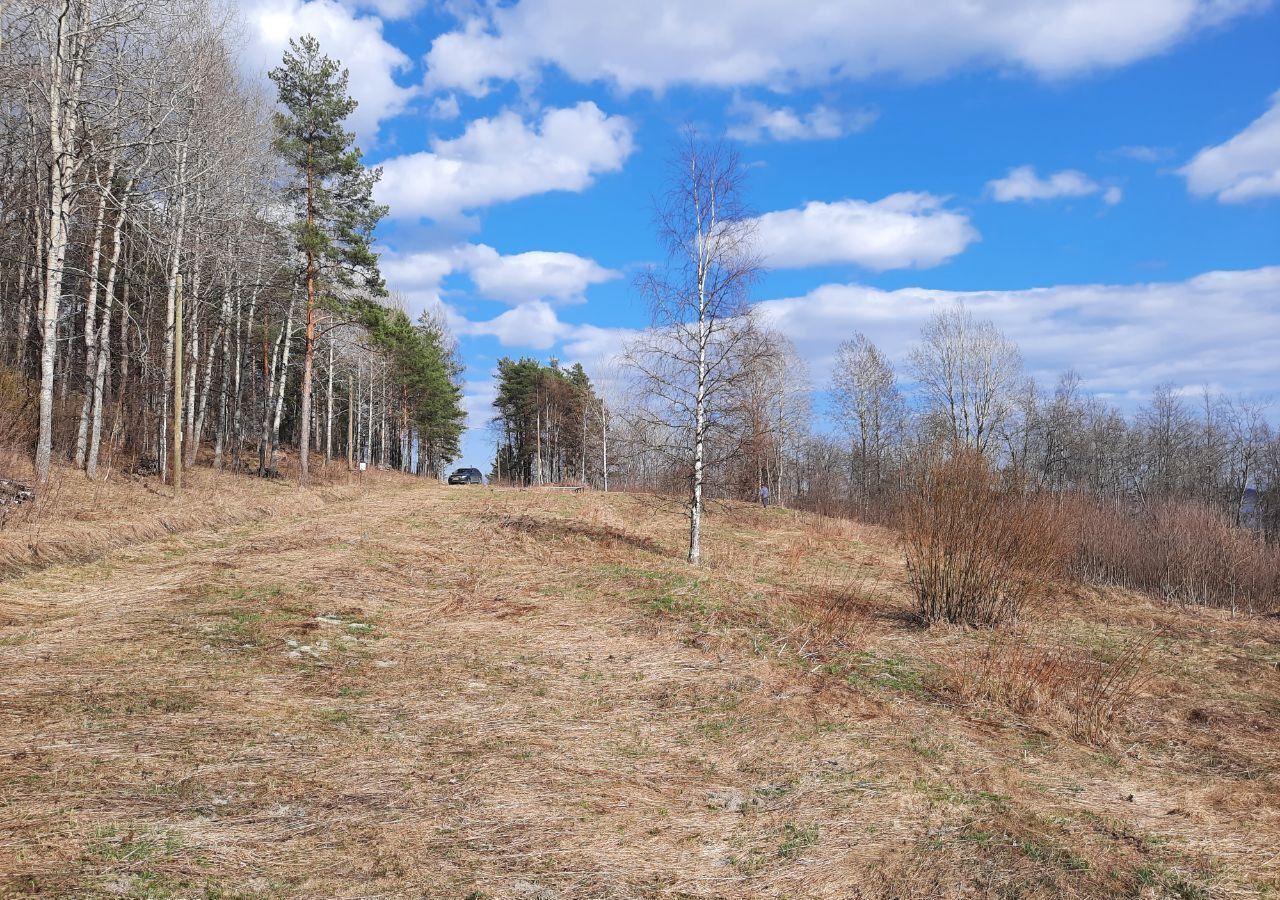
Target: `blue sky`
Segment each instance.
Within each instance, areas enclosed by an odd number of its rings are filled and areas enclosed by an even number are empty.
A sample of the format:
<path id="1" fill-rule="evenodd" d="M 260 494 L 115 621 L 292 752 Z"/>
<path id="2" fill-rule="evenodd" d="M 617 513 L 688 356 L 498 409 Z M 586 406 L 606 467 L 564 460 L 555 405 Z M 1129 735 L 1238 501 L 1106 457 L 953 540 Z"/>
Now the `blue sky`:
<path id="1" fill-rule="evenodd" d="M 635 270 L 658 255 L 649 213 L 679 128 L 692 123 L 707 137 L 733 140 L 750 168 L 749 195 L 770 272 L 755 293 L 762 311 L 796 343 L 821 391 L 838 341 L 861 329 L 900 363 L 930 312 L 960 299 L 1020 341 L 1029 371 L 1046 384 L 1067 366 L 1078 369 L 1087 388 L 1129 409 L 1161 381 L 1261 397 L 1280 389 L 1280 8 L 1252 0 L 923 0 L 911 6 L 866 0 L 745 1 L 725 6 L 675 0 L 617 5 L 584 0 L 521 0 L 495 5 L 454 0 L 242 0 L 249 77 L 261 77 L 291 36 L 309 32 L 351 69 L 357 129 L 368 160 L 386 168 L 379 195 L 392 211 L 380 234 L 387 280 L 413 312 L 441 307 L 460 336 L 473 426 L 464 443 L 466 463 L 485 466 L 492 452 L 483 430 L 496 358 L 529 354 L 599 366 L 648 318 L 630 285 Z"/>

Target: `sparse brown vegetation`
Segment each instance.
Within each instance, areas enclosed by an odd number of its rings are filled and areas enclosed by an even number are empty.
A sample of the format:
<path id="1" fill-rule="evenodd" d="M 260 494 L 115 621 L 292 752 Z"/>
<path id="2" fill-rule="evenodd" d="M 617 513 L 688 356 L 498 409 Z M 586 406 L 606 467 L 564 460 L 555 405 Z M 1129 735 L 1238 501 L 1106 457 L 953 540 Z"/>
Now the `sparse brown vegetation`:
<path id="1" fill-rule="evenodd" d="M 1064 570 L 1070 551 L 1070 537 L 1064 526 L 1060 507 L 1053 499 L 1026 491 L 1020 483 L 1003 481 L 989 462 L 977 451 L 959 450 L 944 460 L 926 467 L 903 499 L 900 521 L 909 577 L 917 598 L 920 617 L 926 622 L 946 622 L 988 627 L 1014 621 L 1025 608 L 1039 603 Z"/>
<path id="2" fill-rule="evenodd" d="M 1088 581 L 1140 590 L 1166 601 L 1264 613 L 1280 611 L 1280 545 L 1264 543 L 1261 533 L 1238 528 L 1220 511 L 1196 502 L 1169 500 L 1127 507 L 1117 502 L 1078 497 L 1070 500 L 1071 518 L 1075 525 L 1078 546 L 1074 569 L 1079 576 Z"/>
<path id="3" fill-rule="evenodd" d="M 446 488 L 374 473 L 370 490 L 279 510 L 273 518 L 161 536 L 82 565 L 58 565 L 0 582 L 0 895 L 20 897 L 652 897 L 1253 897 L 1275 890 L 1279 780 L 1274 751 L 1280 720 L 1280 622 L 1216 609 L 1173 606 L 1115 587 L 1057 587 L 1019 629 L 922 628 L 896 536 L 855 522 L 720 503 L 710 506 L 706 565 L 685 565 L 678 503 L 624 495 Z"/>
<path id="4" fill-rule="evenodd" d="M 1036 632 L 995 631 L 985 647 L 946 673 L 945 685 L 963 700 L 998 703 L 1028 720 L 1059 730 L 1089 744 L 1104 745 L 1112 738 L 1114 726 L 1129 712 L 1153 674 L 1149 664 L 1154 642 L 1152 636 L 1139 634 L 1101 647 L 1081 647 L 1052 642 Z"/>

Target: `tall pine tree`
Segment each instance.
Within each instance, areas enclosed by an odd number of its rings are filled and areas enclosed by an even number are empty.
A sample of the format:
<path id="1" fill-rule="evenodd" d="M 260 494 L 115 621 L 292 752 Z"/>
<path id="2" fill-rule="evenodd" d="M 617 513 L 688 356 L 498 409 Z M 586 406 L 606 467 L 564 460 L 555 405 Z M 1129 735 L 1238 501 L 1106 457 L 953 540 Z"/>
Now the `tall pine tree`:
<path id="1" fill-rule="evenodd" d="M 365 167 L 353 133 L 346 131 L 342 125 L 358 104 L 348 94 L 348 71 L 320 52 L 319 42 L 310 35 L 291 42 L 280 66 L 270 72 L 284 111 L 276 113 L 277 148 L 292 172 L 285 194 L 295 206 L 294 236 L 305 259 L 306 318 L 303 369 L 301 385 L 299 457 L 302 480 L 308 477 L 312 381 L 317 306 L 338 304 L 333 286 L 353 286 L 358 278 L 374 294 L 385 293 L 376 255 L 371 249 L 372 231 L 388 209 L 372 201 L 372 190 L 382 171 Z"/>

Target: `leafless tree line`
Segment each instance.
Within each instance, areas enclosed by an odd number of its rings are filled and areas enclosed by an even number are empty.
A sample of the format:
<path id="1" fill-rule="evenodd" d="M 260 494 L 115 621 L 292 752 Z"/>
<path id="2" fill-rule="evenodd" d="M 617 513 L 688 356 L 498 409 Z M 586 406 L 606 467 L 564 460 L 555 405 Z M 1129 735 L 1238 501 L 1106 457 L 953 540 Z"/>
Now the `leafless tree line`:
<path id="1" fill-rule="evenodd" d="M 924 467 L 957 450 L 975 452 L 1028 491 L 1094 498 L 1156 519 L 1156 505 L 1190 501 L 1214 510 L 1233 527 L 1253 526 L 1272 540 L 1280 538 L 1280 436 L 1270 427 L 1266 402 L 1158 385 L 1147 403 L 1131 415 L 1085 391 L 1081 375 L 1067 371 L 1048 391 L 1027 375 L 1018 347 L 991 322 L 976 319 L 962 304 L 941 309 L 930 318 L 900 369 L 864 334 L 853 334 L 839 347 L 830 383 L 823 386 L 834 429 L 815 428 L 808 400 L 813 388 L 792 343 L 754 313 L 747 297 L 761 270 L 743 187 L 743 166 L 730 148 L 705 144 L 689 133 L 674 156 L 668 191 L 657 204 L 655 227 L 667 250 L 667 261 L 645 272 L 637 284 L 654 311 L 651 327 L 628 344 L 619 367 L 609 436 L 611 479 L 621 487 L 687 497 L 690 522 L 689 560 L 697 563 L 703 503 L 712 497 L 753 500 L 763 484 L 778 501 L 830 513 L 890 522 Z"/>
<path id="2" fill-rule="evenodd" d="M 283 446 L 298 444 L 304 436 L 329 459 L 432 469 L 451 454 L 447 441 L 432 450 L 409 417 L 403 377 L 391 353 L 359 324 L 328 315 L 317 325 L 311 397 L 299 397 L 299 330 L 306 326 L 306 299 L 299 291 L 299 253 L 289 230 L 268 100 L 238 76 L 234 25 L 214 0 L 15 0 L 0 8 L 0 375 L 10 431 L 0 443 L 31 450 L 40 482 L 60 458 L 94 476 L 128 465 L 170 474 L 174 404 L 180 404 L 183 460 L 274 473 Z"/>

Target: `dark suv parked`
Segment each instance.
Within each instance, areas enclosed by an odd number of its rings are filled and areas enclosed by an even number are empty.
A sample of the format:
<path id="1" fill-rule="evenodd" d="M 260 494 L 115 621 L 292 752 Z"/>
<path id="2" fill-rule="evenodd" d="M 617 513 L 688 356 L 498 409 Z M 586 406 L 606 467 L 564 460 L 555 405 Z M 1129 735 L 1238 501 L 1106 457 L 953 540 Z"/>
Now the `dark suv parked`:
<path id="1" fill-rule="evenodd" d="M 452 473 L 448 478 L 448 484 L 452 485 L 461 484 L 483 484 L 483 477 L 479 469 L 473 468 L 459 468 Z"/>

